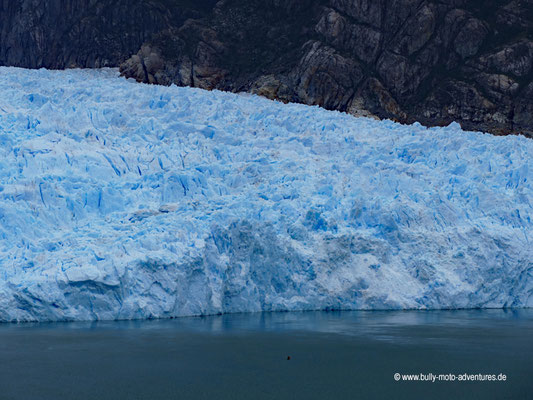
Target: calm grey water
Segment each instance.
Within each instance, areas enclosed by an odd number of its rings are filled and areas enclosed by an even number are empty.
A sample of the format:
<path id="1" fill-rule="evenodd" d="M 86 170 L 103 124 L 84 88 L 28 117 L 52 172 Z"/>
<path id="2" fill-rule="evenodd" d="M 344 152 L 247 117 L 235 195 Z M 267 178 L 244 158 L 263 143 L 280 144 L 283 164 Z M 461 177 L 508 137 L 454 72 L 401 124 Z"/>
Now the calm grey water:
<path id="1" fill-rule="evenodd" d="M 246 314 L 161 321 L 0 325 L 0 399 L 129 399 L 457 399 L 533 399 L 533 310 L 508 311 L 488 310 L 484 311 L 374 312 L 327 312 Z M 506 382 L 395 382 L 394 373 L 407 374 L 506 374 Z"/>

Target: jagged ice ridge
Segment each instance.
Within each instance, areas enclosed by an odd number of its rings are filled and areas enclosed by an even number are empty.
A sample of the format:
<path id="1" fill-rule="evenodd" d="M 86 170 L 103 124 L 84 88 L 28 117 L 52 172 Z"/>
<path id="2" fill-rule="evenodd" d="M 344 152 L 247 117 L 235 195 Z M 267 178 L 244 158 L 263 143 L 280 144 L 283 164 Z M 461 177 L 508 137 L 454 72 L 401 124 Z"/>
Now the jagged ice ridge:
<path id="1" fill-rule="evenodd" d="M 117 70 L 34 71 L 1 67 L 0 76 L 0 321 L 45 321 L 150 318 L 273 310 L 528 307 L 533 306 L 533 141 L 520 136 L 499 137 L 461 130 L 458 125 L 427 129 L 417 124 L 409 126 L 351 116 L 308 106 L 278 103 L 254 96 L 186 88 L 141 85 L 118 77 Z"/>

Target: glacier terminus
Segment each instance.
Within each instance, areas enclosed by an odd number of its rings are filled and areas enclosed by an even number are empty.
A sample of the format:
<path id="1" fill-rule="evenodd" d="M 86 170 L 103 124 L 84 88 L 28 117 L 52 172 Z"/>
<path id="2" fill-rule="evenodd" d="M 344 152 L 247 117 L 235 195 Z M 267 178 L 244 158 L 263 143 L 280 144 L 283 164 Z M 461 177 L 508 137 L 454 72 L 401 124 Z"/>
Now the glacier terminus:
<path id="1" fill-rule="evenodd" d="M 0 67 L 0 321 L 49 321 L 143 319 L 254 311 L 432 309 L 532 307 L 533 299 L 533 141 L 522 136 L 499 137 L 477 132 L 463 132 L 457 123 L 439 129 L 356 117 L 315 107 L 275 102 L 254 96 L 186 88 L 143 85 L 121 78 L 115 69 L 51 71 Z"/>

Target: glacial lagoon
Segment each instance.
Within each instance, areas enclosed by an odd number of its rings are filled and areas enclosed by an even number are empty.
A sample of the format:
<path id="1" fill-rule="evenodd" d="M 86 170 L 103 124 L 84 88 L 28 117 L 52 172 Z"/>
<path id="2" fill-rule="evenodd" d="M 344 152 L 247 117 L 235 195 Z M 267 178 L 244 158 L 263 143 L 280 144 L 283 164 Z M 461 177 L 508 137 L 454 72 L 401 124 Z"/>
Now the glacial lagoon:
<path id="1" fill-rule="evenodd" d="M 420 398 L 445 399 L 527 399 L 533 396 L 533 310 L 520 310 L 308 312 L 298 313 L 259 313 L 180 318 L 164 320 L 74 323 L 0 324 L 0 398 L 5 400 L 88 399 L 218 399 L 416 399 Z M 458 381 L 463 375 L 506 375 L 506 380 Z M 439 374 L 449 378 L 441 381 L 403 381 L 403 375 L 421 373 L 424 380 Z M 395 374 L 402 374 L 397 382 Z"/>

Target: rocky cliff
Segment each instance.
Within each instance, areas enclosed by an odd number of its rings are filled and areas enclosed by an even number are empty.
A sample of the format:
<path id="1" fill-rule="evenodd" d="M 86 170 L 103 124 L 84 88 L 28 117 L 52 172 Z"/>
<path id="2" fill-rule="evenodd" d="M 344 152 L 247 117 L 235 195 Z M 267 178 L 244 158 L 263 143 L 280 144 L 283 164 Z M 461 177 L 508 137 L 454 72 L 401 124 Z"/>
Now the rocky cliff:
<path id="1" fill-rule="evenodd" d="M 137 0 L 0 0 L 0 65 L 16 66 L 30 68 L 48 68 L 59 69 L 75 67 L 91 68 L 118 65 L 138 50 L 140 46 L 155 34 L 170 27 L 180 25 L 189 18 L 200 18 L 213 7 L 215 0 L 200 0 L 195 3 L 191 0 L 159 0 L 155 1 Z"/>
<path id="2" fill-rule="evenodd" d="M 174 0 L 107 1 L 95 0 L 85 7 L 75 6 L 76 0 L 24 0 L 15 5 L 5 0 L 0 5 L 0 64 L 34 67 L 51 67 L 121 65 L 122 74 L 147 83 L 172 84 L 233 91 L 248 91 L 284 101 L 314 104 L 359 115 L 370 115 L 407 122 L 418 121 L 427 125 L 445 125 L 457 120 L 465 128 L 502 134 L 519 133 L 533 137 L 533 0 L 252 0 L 231 0 L 190 2 Z"/>

